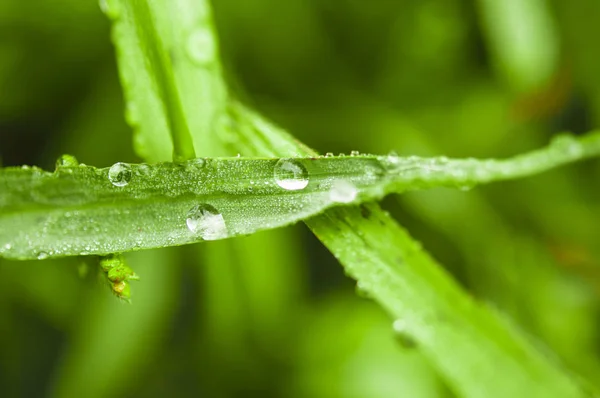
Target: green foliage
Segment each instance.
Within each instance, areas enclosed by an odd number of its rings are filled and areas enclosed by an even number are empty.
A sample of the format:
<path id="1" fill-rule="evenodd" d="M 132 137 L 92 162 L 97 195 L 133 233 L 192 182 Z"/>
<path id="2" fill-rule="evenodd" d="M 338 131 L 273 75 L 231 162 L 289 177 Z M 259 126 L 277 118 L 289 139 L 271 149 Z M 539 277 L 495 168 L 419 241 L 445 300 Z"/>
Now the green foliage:
<path id="1" fill-rule="evenodd" d="M 0 254 L 7 258 L 26 259 L 41 259 L 74 255 L 101 255 L 138 249 L 158 248 L 204 240 L 213 240 L 249 234 L 266 229 L 284 226 L 318 214 L 333 206 L 377 200 L 389 193 L 441 186 L 453 186 L 468 190 L 476 184 L 519 177 L 548 169 L 567 162 L 600 154 L 600 133 L 580 140 L 567 136 L 557 137 L 548 148 L 506 160 L 452 160 L 444 157 L 434 158 L 352 155 L 348 157 L 257 159 L 234 158 L 210 159 L 200 158 L 181 163 L 135 164 L 116 163 L 109 168 L 101 169 L 78 164 L 73 156 L 65 155 L 59 159 L 56 170 L 53 174 L 32 167 L 0 169 L 0 204 L 3 209 L 0 219 Z"/>
<path id="2" fill-rule="evenodd" d="M 477 184 L 532 175 L 569 162 L 599 155 L 600 136 L 559 136 L 545 149 L 526 152 L 547 141 L 548 132 L 566 129 L 505 117 L 511 96 L 538 90 L 559 67 L 556 55 L 559 51 L 550 8 L 538 1 L 520 9 L 489 0 L 478 4 L 490 61 L 506 91 L 497 87 L 490 76 L 481 77 L 481 65 L 468 58 L 476 18 L 455 0 L 404 1 L 400 15 L 395 4 L 366 5 L 292 1 L 214 2 L 217 30 L 208 1 L 104 1 L 101 5 L 111 20 L 129 122 L 135 130 L 135 149 L 145 162 L 96 154 L 97 142 L 79 131 L 94 131 L 93 120 L 83 117 L 70 134 L 74 149 L 64 148 L 91 164 L 114 165 L 103 169 L 79 164 L 73 157 L 62 156 L 54 173 L 31 167 L 9 167 L 0 170 L 0 250 L 5 258 L 39 258 L 111 253 L 158 246 L 164 249 L 127 254 L 127 261 L 145 274 L 134 306 L 118 306 L 101 295 L 79 302 L 84 283 L 70 280 L 56 262 L 1 262 L 0 293 L 28 298 L 71 334 L 73 343 L 55 374 L 54 396 L 147 395 L 164 385 L 169 392 L 190 390 L 212 396 L 284 395 L 299 396 L 499 396 L 587 396 L 592 389 L 576 372 L 598 381 L 600 366 L 595 348 L 597 301 L 593 287 L 596 279 L 594 205 L 596 162 L 553 172 L 520 183 L 500 184 L 462 194 L 459 190 L 406 191 L 445 186 L 467 190 Z M 374 307 L 347 294 L 308 295 L 305 269 L 320 270 L 328 260 L 309 258 L 295 230 L 276 231 L 171 250 L 168 246 L 246 234 L 290 224 L 302 219 L 357 283 L 357 292 L 378 302 L 395 321 L 386 320 Z M 407 155 L 322 157 L 237 99 L 246 88 L 257 107 L 318 148 L 384 153 L 395 147 Z M 120 256 L 100 260 L 107 279 L 118 296 L 127 297 L 128 281 L 138 278 Z M 123 148 L 117 130 L 106 130 L 102 142 L 113 156 Z M 510 27 L 503 20 L 530 27 L 529 42 L 516 42 Z M 184 372 L 202 387 L 162 382 Z M 526 153 L 506 160 L 448 159 L 439 155 L 494 157 Z M 373 202 L 392 192 L 407 192 L 386 202 L 394 217 Z M 400 219 L 424 241 L 427 252 L 394 219 Z M 144 369 L 153 369 L 151 376 L 147 386 L 134 382 Z M 331 293 L 330 276 L 309 283 Z M 515 114 L 520 117 L 540 111 L 525 102 Z M 593 100 L 596 89 L 590 77 L 581 84 Z M 374 47 L 385 47 L 386 60 L 372 56 Z M 89 107 L 93 110 L 106 94 L 98 94 Z M 393 346 L 392 329 L 404 346 Z M 56 303 L 70 303 L 80 316 Z M 560 357 L 555 359 L 542 344 L 550 346 Z M 171 323 L 178 338 L 168 339 Z M 448 265 L 443 269 L 427 251 Z M 174 302 L 183 302 L 179 318 Z M 222 68 L 221 58 L 234 63 Z M 47 287 L 61 285 L 60 294 Z M 539 46 L 535 53 L 521 47 Z"/>

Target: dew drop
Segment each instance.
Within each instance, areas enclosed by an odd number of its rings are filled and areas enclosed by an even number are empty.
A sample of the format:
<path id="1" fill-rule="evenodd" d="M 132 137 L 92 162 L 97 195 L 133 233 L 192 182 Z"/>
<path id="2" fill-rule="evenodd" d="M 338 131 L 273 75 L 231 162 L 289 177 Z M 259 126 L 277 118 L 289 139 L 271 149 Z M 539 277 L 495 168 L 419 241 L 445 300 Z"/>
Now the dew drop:
<path id="1" fill-rule="evenodd" d="M 0 253 L 3 253 L 10 250 L 12 246 L 10 243 L 6 243 L 6 244 L 0 247 Z"/>
<path id="2" fill-rule="evenodd" d="M 353 150 L 352 152 L 351 150 L 350 156 L 360 156 L 360 152 L 355 150 Z"/>
<path id="3" fill-rule="evenodd" d="M 228 233 L 224 219 L 221 213 L 214 207 L 208 204 L 201 204 L 195 206 L 187 213 L 186 224 L 189 230 L 200 237 L 204 240 L 215 240 L 227 237 Z"/>
<path id="4" fill-rule="evenodd" d="M 356 285 L 356 294 L 360 297 L 370 299 L 372 299 L 372 297 L 369 290 L 367 286 L 369 286 L 363 282 L 359 281 L 358 281 Z"/>
<path id="5" fill-rule="evenodd" d="M 206 29 L 197 29 L 190 34 L 187 43 L 187 51 L 188 55 L 193 62 L 200 66 L 204 66 L 214 60 L 215 46 L 213 37 L 210 31 Z"/>
<path id="6" fill-rule="evenodd" d="M 358 191 L 355 185 L 350 182 L 346 180 L 335 180 L 332 184 L 329 194 L 331 200 L 335 202 L 342 203 L 350 203 L 356 198 Z"/>
<path id="7" fill-rule="evenodd" d="M 416 346 L 416 342 L 412 336 L 408 333 L 405 320 L 400 319 L 396 319 L 393 323 L 392 327 L 397 341 L 406 348 L 413 348 Z"/>
<path id="8" fill-rule="evenodd" d="M 144 177 L 148 177 L 152 175 L 154 170 L 152 167 L 146 164 L 140 164 L 139 166 L 138 164 L 136 171 L 136 175 L 138 175 Z"/>
<path id="9" fill-rule="evenodd" d="M 126 186 L 130 181 L 132 177 L 132 173 L 131 166 L 125 163 L 119 162 L 111 166 L 108 172 L 108 176 L 109 180 L 114 186 L 121 187 Z"/>
<path id="10" fill-rule="evenodd" d="M 334 157 L 334 154 L 331 152 L 327 152 L 324 156 L 327 158 Z"/>
<path id="11" fill-rule="evenodd" d="M 274 170 L 274 177 L 277 184 L 282 188 L 288 190 L 300 190 L 305 188 L 309 182 L 307 169 L 299 161 L 292 159 L 280 159 L 276 164 Z"/>
<path id="12" fill-rule="evenodd" d="M 190 160 L 188 164 L 194 169 L 197 170 L 203 169 L 206 165 L 206 160 L 202 158 L 195 158 L 197 159 Z"/>
<path id="13" fill-rule="evenodd" d="M 49 257 L 48 253 L 42 251 L 37 254 L 37 259 L 39 260 L 43 260 L 48 258 Z"/>
<path id="14" fill-rule="evenodd" d="M 65 154 L 64 154 L 56 160 L 56 168 L 63 167 L 74 167 L 79 165 L 79 163 L 75 157 L 71 155 Z"/>

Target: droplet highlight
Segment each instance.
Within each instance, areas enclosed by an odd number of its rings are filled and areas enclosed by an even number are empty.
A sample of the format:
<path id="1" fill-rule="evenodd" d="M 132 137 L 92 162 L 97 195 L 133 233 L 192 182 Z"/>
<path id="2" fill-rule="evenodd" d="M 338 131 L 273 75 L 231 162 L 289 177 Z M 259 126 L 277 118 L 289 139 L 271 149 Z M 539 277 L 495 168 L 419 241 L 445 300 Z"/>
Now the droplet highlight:
<path id="1" fill-rule="evenodd" d="M 293 159 L 280 159 L 276 164 L 274 170 L 274 177 L 277 184 L 282 188 L 288 190 L 300 190 L 305 188 L 309 184 L 308 172 L 304 165 L 298 161 Z"/>
<path id="2" fill-rule="evenodd" d="M 186 225 L 190 231 L 204 240 L 215 240 L 224 238 L 228 236 L 227 226 L 221 213 L 214 207 L 208 204 L 201 204 L 193 207 L 188 213 L 186 219 Z"/>
<path id="3" fill-rule="evenodd" d="M 349 203 L 355 200 L 358 193 L 358 190 L 354 184 L 349 181 L 345 180 L 337 180 L 332 183 L 329 194 L 331 200 L 338 203 Z"/>
<path id="4" fill-rule="evenodd" d="M 114 186 L 121 187 L 128 185 L 131 180 L 132 176 L 132 171 L 131 166 L 125 163 L 119 162 L 111 166 L 108 172 L 108 179 Z"/>

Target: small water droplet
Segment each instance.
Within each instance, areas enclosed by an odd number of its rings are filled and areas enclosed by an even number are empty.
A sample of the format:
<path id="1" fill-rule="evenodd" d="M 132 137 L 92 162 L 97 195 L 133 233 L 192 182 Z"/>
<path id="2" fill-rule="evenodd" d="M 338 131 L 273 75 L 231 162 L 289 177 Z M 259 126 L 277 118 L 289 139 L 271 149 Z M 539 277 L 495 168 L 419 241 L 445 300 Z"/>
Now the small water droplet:
<path id="1" fill-rule="evenodd" d="M 413 348 L 416 346 L 416 342 L 412 336 L 407 332 L 407 326 L 405 321 L 401 319 L 396 319 L 393 323 L 392 327 L 397 341 L 406 348 Z"/>
<path id="2" fill-rule="evenodd" d="M 126 186 L 130 182 L 132 177 L 132 173 L 131 166 L 125 163 L 119 162 L 111 166 L 108 172 L 108 176 L 109 180 L 114 186 L 121 187 Z"/>
<path id="3" fill-rule="evenodd" d="M 190 160 L 188 163 L 191 167 L 197 170 L 203 169 L 206 165 L 206 163 L 205 159 L 201 158 L 195 158 L 197 159 Z"/>
<path id="4" fill-rule="evenodd" d="M 39 260 L 43 260 L 48 258 L 49 257 L 48 253 L 42 251 L 37 254 L 37 259 Z"/>
<path id="5" fill-rule="evenodd" d="M 334 154 L 331 152 L 327 152 L 324 156 L 327 158 L 334 157 Z"/>
<path id="6" fill-rule="evenodd" d="M 364 298 L 371 299 L 372 297 L 368 289 L 367 290 L 367 286 L 364 282 L 358 281 L 356 285 L 356 294 L 360 297 Z"/>
<path id="7" fill-rule="evenodd" d="M 136 169 L 136 175 L 142 176 L 143 177 L 147 177 L 152 175 L 154 171 L 154 170 L 150 165 L 144 164 L 139 164 Z"/>
<path id="8" fill-rule="evenodd" d="M 224 218 L 218 210 L 209 204 L 201 204 L 195 206 L 188 212 L 186 220 L 186 225 L 191 232 L 199 236 L 204 240 L 214 240 L 227 237 L 228 233 Z"/>
<path id="9" fill-rule="evenodd" d="M 341 157 L 345 157 L 346 156 L 345 153 L 342 152 L 341 154 L 340 152 L 338 156 Z"/>
<path id="10" fill-rule="evenodd" d="M 208 29 L 197 29 L 190 34 L 187 43 L 187 51 L 190 58 L 193 62 L 201 66 L 204 66 L 214 60 L 215 50 L 215 45 L 213 36 Z"/>
<path id="11" fill-rule="evenodd" d="M 58 158 L 56 162 L 56 168 L 63 167 L 74 167 L 79 165 L 79 163 L 75 157 L 71 155 L 65 154 L 64 154 Z"/>
<path id="12" fill-rule="evenodd" d="M 350 156 L 360 156 L 360 152 L 355 150 L 353 150 L 352 152 L 351 150 Z"/>
<path id="13" fill-rule="evenodd" d="M 332 184 L 329 194 L 331 200 L 335 202 L 342 203 L 350 203 L 356 198 L 358 191 L 354 184 L 346 180 L 335 180 Z"/>
<path id="14" fill-rule="evenodd" d="M 280 159 L 276 164 L 274 170 L 274 177 L 277 184 L 282 188 L 288 190 L 300 190 L 305 188 L 309 182 L 307 169 L 299 161 L 292 159 Z"/>

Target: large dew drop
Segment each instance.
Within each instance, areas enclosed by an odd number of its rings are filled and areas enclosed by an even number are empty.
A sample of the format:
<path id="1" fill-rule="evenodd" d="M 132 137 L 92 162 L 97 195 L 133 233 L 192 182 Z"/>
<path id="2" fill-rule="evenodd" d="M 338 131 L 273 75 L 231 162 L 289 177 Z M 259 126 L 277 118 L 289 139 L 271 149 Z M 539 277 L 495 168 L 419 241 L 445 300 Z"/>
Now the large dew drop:
<path id="1" fill-rule="evenodd" d="M 331 200 L 335 202 L 342 203 L 350 203 L 356 198 L 358 191 L 354 184 L 346 180 L 337 180 L 332 183 L 329 195 Z"/>
<path id="2" fill-rule="evenodd" d="M 131 181 L 132 175 L 132 171 L 131 166 L 125 163 L 118 162 L 111 166 L 108 172 L 108 176 L 109 180 L 114 186 L 121 187 L 125 186 Z"/>
<path id="3" fill-rule="evenodd" d="M 188 212 L 186 220 L 186 225 L 191 232 L 205 240 L 215 240 L 227 237 L 228 233 L 224 219 L 221 213 L 211 205 L 207 204 L 201 204 L 195 206 Z"/>
<path id="4" fill-rule="evenodd" d="M 307 169 L 298 161 L 291 159 L 281 159 L 275 164 L 274 175 L 276 183 L 282 188 L 288 190 L 300 190 L 305 188 L 309 182 Z"/>

